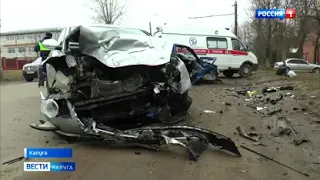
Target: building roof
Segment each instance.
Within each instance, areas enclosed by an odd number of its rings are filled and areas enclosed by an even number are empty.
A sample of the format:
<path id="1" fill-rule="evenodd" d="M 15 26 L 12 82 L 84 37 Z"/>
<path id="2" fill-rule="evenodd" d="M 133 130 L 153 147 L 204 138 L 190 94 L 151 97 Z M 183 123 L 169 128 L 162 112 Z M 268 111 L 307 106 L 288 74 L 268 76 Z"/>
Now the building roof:
<path id="1" fill-rule="evenodd" d="M 38 33 L 55 32 L 59 32 L 64 28 L 57 27 L 53 27 L 55 28 L 44 28 L 34 29 L 20 30 L 14 31 L 2 32 L 1 31 L 0 36 L 17 35 L 29 34 Z"/>

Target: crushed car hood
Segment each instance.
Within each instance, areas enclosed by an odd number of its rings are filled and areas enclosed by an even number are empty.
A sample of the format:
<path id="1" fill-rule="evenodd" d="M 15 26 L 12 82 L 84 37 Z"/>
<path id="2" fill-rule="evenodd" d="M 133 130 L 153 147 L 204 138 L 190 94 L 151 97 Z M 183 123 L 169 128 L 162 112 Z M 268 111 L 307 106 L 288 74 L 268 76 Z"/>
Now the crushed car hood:
<path id="1" fill-rule="evenodd" d="M 173 48 L 173 44 L 167 40 L 153 37 L 145 35 L 128 34 L 120 32 L 116 29 L 108 29 L 101 27 L 80 26 L 79 46 L 81 53 L 94 57 L 101 62 L 107 66 L 115 68 L 120 67 L 135 65 L 139 65 L 156 66 L 168 63 L 170 60 L 170 56 Z"/>

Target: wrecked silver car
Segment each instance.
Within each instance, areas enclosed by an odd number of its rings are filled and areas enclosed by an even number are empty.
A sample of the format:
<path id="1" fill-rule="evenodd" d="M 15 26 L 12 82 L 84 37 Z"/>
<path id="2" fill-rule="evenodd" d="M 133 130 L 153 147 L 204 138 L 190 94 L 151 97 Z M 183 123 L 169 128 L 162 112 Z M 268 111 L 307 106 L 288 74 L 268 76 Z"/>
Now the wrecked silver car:
<path id="1" fill-rule="evenodd" d="M 201 153 L 210 146 L 214 146 L 240 156 L 239 152 L 233 141 L 223 135 L 199 128 L 187 126 L 173 125 L 186 119 L 187 112 L 192 102 L 188 94 L 191 84 L 188 71 L 184 63 L 176 56 L 172 55 L 173 44 L 162 39 L 155 38 L 140 30 L 115 26 L 99 25 L 97 26 L 79 26 L 68 32 L 60 33 L 65 35 L 62 41 L 47 40 L 42 43 L 52 49 L 50 56 L 44 63 L 47 74 L 47 91 L 41 90 L 41 111 L 47 119 L 37 124 L 33 123 L 29 126 L 35 129 L 45 131 L 52 131 L 63 136 L 85 138 L 96 138 L 122 144 L 129 144 L 156 149 L 166 144 L 177 144 L 187 148 L 192 160 L 196 160 Z"/>

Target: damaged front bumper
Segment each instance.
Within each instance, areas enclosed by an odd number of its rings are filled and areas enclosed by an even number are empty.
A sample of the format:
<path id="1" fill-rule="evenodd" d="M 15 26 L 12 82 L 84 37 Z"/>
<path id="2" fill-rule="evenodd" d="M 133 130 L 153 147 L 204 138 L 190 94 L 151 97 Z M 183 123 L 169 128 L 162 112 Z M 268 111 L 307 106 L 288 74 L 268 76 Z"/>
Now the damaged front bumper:
<path id="1" fill-rule="evenodd" d="M 106 126 L 91 119 L 79 119 L 70 101 L 66 100 L 67 102 L 70 113 L 70 117 L 61 118 L 61 121 L 66 121 L 63 123 L 68 123 L 68 129 L 62 129 L 56 125 L 57 119 L 53 119 L 46 116 L 48 121 L 30 125 L 31 127 L 39 130 L 52 131 L 60 135 L 80 138 L 83 137 L 87 137 L 96 138 L 117 144 L 123 144 L 140 146 L 141 147 L 159 150 L 163 146 L 167 144 L 174 144 L 179 145 L 187 149 L 190 160 L 197 161 L 202 152 L 209 148 L 209 147 L 223 150 L 236 156 L 241 156 L 241 155 L 235 144 L 231 139 L 226 137 L 223 135 L 201 128 L 186 126 L 176 126 L 156 125 L 125 130 L 121 130 Z"/>

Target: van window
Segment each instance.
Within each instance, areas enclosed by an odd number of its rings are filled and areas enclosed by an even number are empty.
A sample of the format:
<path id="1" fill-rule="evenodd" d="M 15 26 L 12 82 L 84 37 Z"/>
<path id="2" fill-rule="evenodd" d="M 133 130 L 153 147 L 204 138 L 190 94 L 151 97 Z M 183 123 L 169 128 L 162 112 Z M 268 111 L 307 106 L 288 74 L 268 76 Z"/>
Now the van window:
<path id="1" fill-rule="evenodd" d="M 246 50 L 246 47 L 237 39 L 232 39 L 232 46 L 233 50 L 237 50 L 244 51 Z"/>
<path id="2" fill-rule="evenodd" d="M 208 37 L 207 37 L 207 47 L 210 49 L 227 49 L 227 39 L 225 38 Z"/>

